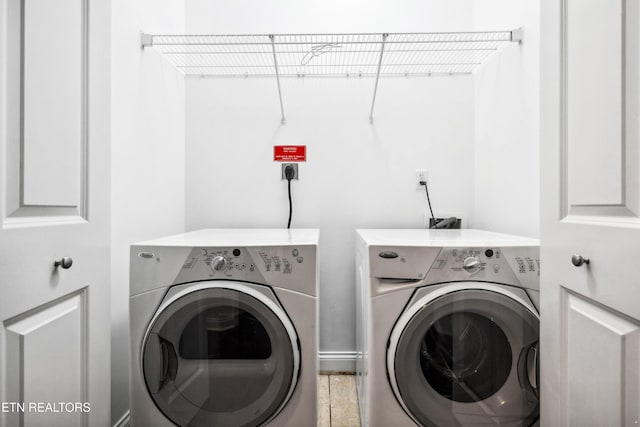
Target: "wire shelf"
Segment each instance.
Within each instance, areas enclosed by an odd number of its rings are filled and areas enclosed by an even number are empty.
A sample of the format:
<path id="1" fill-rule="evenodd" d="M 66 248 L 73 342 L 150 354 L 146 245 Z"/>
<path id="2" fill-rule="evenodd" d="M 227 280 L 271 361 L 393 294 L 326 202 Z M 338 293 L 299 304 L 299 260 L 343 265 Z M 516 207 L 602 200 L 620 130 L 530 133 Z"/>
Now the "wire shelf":
<path id="1" fill-rule="evenodd" d="M 382 76 L 426 76 L 436 74 L 468 74 L 507 42 L 515 41 L 514 31 L 496 31 L 492 32 L 407 33 L 371 34 L 286 34 L 264 35 L 143 35 L 143 46 L 152 46 L 168 58 L 170 62 L 187 75 L 230 77 L 337 77 L 371 77 Z"/>
<path id="2" fill-rule="evenodd" d="M 284 124 L 284 110 L 280 82 L 280 78 L 331 77 L 375 77 L 373 98 L 369 117 L 372 121 L 379 77 L 450 75 L 470 74 L 504 44 L 522 41 L 522 29 L 510 31 L 418 33 L 299 34 L 246 35 L 141 35 L 142 47 L 154 47 L 187 76 L 216 77 L 276 77 L 282 118 Z"/>

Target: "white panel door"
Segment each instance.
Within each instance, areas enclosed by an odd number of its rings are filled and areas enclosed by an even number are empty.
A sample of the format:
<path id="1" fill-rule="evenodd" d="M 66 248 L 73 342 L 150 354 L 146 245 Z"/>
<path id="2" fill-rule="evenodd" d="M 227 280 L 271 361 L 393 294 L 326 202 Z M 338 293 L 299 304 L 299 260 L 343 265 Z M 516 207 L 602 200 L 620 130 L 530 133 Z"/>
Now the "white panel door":
<path id="1" fill-rule="evenodd" d="M 109 60 L 110 2 L 106 0 L 0 0 L 0 403 L 0 426 L 107 426 L 110 420 L 109 219 Z M 71 258 L 71 265 L 54 266 L 63 257 Z"/>
<path id="2" fill-rule="evenodd" d="M 640 426 L 640 285 L 637 256 L 640 248 L 640 0 L 541 0 L 541 48 L 542 242 L 541 309 L 541 419 L 543 426 Z"/>

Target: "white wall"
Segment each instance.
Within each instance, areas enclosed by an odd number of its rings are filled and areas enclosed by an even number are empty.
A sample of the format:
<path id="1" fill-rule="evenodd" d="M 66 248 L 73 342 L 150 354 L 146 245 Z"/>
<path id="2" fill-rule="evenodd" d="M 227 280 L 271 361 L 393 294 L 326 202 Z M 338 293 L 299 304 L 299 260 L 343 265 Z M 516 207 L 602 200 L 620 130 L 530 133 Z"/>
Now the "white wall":
<path id="1" fill-rule="evenodd" d="M 432 200 L 436 213 L 459 213 L 467 227 L 473 224 L 474 178 L 473 78 L 469 76 L 430 78 L 398 78 L 381 80 L 373 125 L 368 120 L 374 81 L 370 79 L 306 79 L 283 80 L 282 87 L 287 124 L 281 126 L 276 84 L 273 79 L 187 79 L 187 130 L 186 227 L 190 230 L 206 227 L 285 227 L 288 212 L 286 182 L 280 180 L 280 165 L 273 162 L 273 145 L 300 144 L 308 146 L 308 161 L 300 165 L 300 181 L 293 183 L 294 216 L 292 227 L 317 227 L 321 229 L 320 346 L 322 352 L 354 352 L 354 229 L 371 227 L 408 228 L 423 227 L 426 200 L 424 191 L 416 191 L 415 168 L 427 168 Z M 394 2 L 373 1 L 341 2 L 336 0 L 293 2 L 282 0 L 263 2 L 252 0 L 230 2 L 187 0 L 187 29 L 189 33 L 248 33 L 441 31 L 472 28 L 472 0 L 437 2 L 410 1 Z"/>
<path id="2" fill-rule="evenodd" d="M 475 215 L 477 228 L 535 237 L 539 236 L 540 177 L 539 160 L 539 93 L 540 65 L 539 54 L 540 16 L 538 0 L 483 0 L 476 3 L 473 11 L 476 30 L 496 30 L 524 27 L 524 40 L 520 46 L 508 46 L 490 60 L 475 75 Z"/>
<path id="3" fill-rule="evenodd" d="M 128 299 L 129 286 L 128 267 L 129 244 L 136 241 L 184 231 L 185 121 L 185 92 L 184 77 L 154 51 L 140 50 L 140 31 L 162 33 L 185 32 L 185 1 L 161 0 L 112 0 L 112 91 L 111 95 L 112 187 L 111 213 L 112 223 L 112 333 L 112 423 L 118 421 L 129 409 L 129 364 Z"/>
<path id="4" fill-rule="evenodd" d="M 473 29 L 473 0 L 398 0 L 394 1 L 372 0 L 307 0 L 303 1 L 281 0 L 237 0 L 233 1 L 213 0 L 187 0 L 187 28 L 191 34 L 251 34 L 340 32 L 344 33 L 363 32 L 381 32 L 461 31 Z"/>

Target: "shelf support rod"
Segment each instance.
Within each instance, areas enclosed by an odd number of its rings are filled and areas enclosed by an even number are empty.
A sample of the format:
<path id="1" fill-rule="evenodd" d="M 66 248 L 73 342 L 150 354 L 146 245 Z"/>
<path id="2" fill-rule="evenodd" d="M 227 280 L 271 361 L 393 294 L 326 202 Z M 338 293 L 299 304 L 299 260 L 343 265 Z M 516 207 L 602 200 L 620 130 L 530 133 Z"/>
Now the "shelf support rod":
<path id="1" fill-rule="evenodd" d="M 273 34 L 270 34 L 269 37 L 271 41 L 273 55 L 275 71 L 279 98 L 281 113 L 281 123 L 284 124 L 285 122 L 285 117 L 283 105 L 279 72 L 277 59 L 275 47 L 275 38 Z"/>
<path id="2" fill-rule="evenodd" d="M 511 41 L 513 42 L 522 43 L 523 37 L 523 29 L 524 28 L 520 27 L 511 31 Z"/>
<path id="3" fill-rule="evenodd" d="M 380 73 L 381 71 L 381 66 L 385 48 L 386 40 L 388 36 L 388 33 L 382 33 L 382 41 L 380 53 L 376 75 L 373 97 L 372 102 L 369 118 L 371 124 L 373 121 L 373 114 L 375 103 L 378 86 Z"/>
<path id="4" fill-rule="evenodd" d="M 141 33 L 141 48 L 143 49 L 147 47 L 153 46 L 153 35 L 145 33 Z"/>

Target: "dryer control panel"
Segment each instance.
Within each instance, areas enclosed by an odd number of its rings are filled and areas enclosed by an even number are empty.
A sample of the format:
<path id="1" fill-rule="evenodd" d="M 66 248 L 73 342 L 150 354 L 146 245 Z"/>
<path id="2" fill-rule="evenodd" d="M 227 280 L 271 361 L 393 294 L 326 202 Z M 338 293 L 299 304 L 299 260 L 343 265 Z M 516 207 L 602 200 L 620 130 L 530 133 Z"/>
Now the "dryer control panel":
<path id="1" fill-rule="evenodd" d="M 315 246 L 303 246 L 296 247 L 292 246 L 280 247 L 207 247 L 193 248 L 185 260 L 173 284 L 185 283 L 202 280 L 237 280 L 277 286 L 278 284 L 315 276 Z"/>

